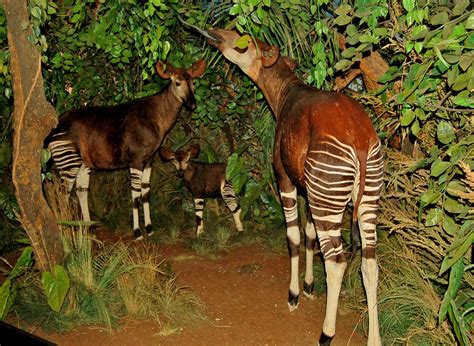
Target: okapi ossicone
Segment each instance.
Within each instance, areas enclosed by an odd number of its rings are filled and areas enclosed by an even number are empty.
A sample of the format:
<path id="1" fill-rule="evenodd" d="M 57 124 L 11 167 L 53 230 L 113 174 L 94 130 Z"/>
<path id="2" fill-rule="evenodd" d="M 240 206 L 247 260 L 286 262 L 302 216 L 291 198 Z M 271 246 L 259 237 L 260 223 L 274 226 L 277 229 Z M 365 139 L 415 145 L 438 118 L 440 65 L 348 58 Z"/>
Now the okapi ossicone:
<path id="1" fill-rule="evenodd" d="M 277 120 L 273 162 L 287 226 L 287 237 L 291 259 L 291 275 L 288 304 L 291 311 L 297 307 L 300 290 L 298 280 L 298 252 L 300 241 L 297 213 L 297 187 L 306 191 L 312 222 L 308 222 L 305 231 L 306 239 L 306 269 L 303 293 L 312 298 L 313 284 L 313 255 L 316 235 L 318 239 L 325 263 L 327 287 L 327 301 L 325 318 L 319 344 L 329 345 L 335 334 L 337 308 L 343 275 L 348 263 L 342 247 L 341 230 L 342 217 L 348 203 L 352 200 L 354 205 L 353 222 L 358 224 L 362 242 L 362 275 L 366 292 L 369 316 L 368 345 L 381 345 L 378 320 L 377 299 L 378 270 L 375 252 L 378 202 L 383 184 L 383 160 L 380 141 L 367 114 L 357 101 L 343 94 L 323 91 L 305 84 L 297 78 L 294 72 L 296 64 L 291 58 L 280 55 L 279 47 L 269 45 L 257 39 L 249 40 L 247 48 L 236 48 L 236 42 L 241 36 L 235 31 L 220 29 L 204 30 L 194 27 L 207 38 L 208 43 L 219 50 L 227 59 L 238 66 L 262 91 Z"/>
<path id="2" fill-rule="evenodd" d="M 170 80 L 169 86 L 157 94 L 115 106 L 95 106 L 67 111 L 59 118 L 59 123 L 46 140 L 46 144 L 50 150 L 55 164 L 59 169 L 61 178 L 66 184 L 68 194 L 72 191 L 74 183 L 82 212 L 83 220 L 90 221 L 87 196 L 91 169 L 102 170 L 113 170 L 129 168 L 131 181 L 133 212 L 133 235 L 138 240 L 143 239 L 139 222 L 139 209 L 141 200 L 143 208 L 145 229 L 148 236 L 153 233 L 149 207 L 150 178 L 152 161 L 165 136 L 171 129 L 175 123 L 183 103 L 190 109 L 195 109 L 194 87 L 193 79 L 199 77 L 205 72 L 206 64 L 204 60 L 198 60 L 189 69 L 175 68 L 169 64 L 165 65 L 161 62 L 156 63 L 156 70 L 161 78 Z"/>
<path id="3" fill-rule="evenodd" d="M 165 147 L 160 148 L 160 155 L 164 161 L 172 161 L 177 171 L 179 177 L 184 179 L 185 185 L 192 195 L 194 201 L 196 222 L 196 230 L 198 237 L 203 231 L 203 214 L 205 198 L 217 198 L 222 197 L 226 205 L 232 213 L 235 224 L 239 232 L 243 232 L 243 226 L 240 218 L 241 210 L 232 184 L 225 179 L 226 163 L 204 163 L 191 161 L 199 155 L 200 148 L 198 144 L 194 144 L 183 150 L 173 151 Z"/>

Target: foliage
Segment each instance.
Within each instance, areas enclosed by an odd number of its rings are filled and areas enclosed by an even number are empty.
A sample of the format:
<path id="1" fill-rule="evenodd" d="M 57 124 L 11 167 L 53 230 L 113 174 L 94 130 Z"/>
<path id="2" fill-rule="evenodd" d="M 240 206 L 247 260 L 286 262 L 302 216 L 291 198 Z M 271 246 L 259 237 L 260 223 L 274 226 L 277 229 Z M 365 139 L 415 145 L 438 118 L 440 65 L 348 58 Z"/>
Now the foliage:
<path id="1" fill-rule="evenodd" d="M 8 274 L 6 279 L 3 283 L 0 288 L 0 320 L 4 320 L 9 312 L 14 301 L 17 293 L 17 279 L 26 273 L 30 268 L 33 262 L 32 257 L 32 248 L 29 246 L 25 247 L 22 253 Z M 0 258 L 5 262 L 9 264 L 4 258 Z"/>
<path id="2" fill-rule="evenodd" d="M 249 79 L 213 49 L 207 48 L 200 37 L 182 28 L 174 14 L 178 12 L 189 22 L 204 27 L 209 25 L 234 28 L 247 35 L 243 41 L 255 37 L 279 46 L 282 53 L 299 61 L 297 72 L 302 79 L 319 88 L 332 89 L 336 79 L 357 69 L 362 59 L 375 50 L 387 60 L 388 69 L 378 82 L 382 85 L 377 91 L 354 94 L 369 110 L 376 109 L 373 120 L 385 144 L 398 137 L 414 143 L 413 159 L 387 150 L 387 186 L 382 203 L 381 226 L 398 236 L 423 265 L 424 274 L 443 299 L 436 314 L 440 325 L 445 325 L 448 318 L 459 343 L 465 343 L 472 321 L 472 266 L 468 266 L 473 234 L 472 194 L 473 148 L 472 125 L 474 74 L 474 17 L 472 5 L 468 0 L 451 1 L 401 0 L 309 0 L 246 0 L 202 2 L 189 2 L 146 0 L 113 1 L 67 0 L 61 2 L 30 0 L 29 5 L 36 41 L 43 51 L 43 73 L 48 97 L 59 112 L 72 108 L 94 104 L 114 104 L 154 93 L 163 87 L 163 82 L 154 75 L 154 64 L 159 59 L 166 59 L 174 64 L 186 66 L 204 55 L 208 63 L 207 74 L 196 82 L 197 109 L 190 113 L 184 111 L 166 141 L 176 148 L 197 140 L 203 148 L 199 159 L 208 162 L 229 160 L 227 174 L 237 187 L 241 197 L 242 215 L 262 228 L 279 227 L 284 223 L 271 163 L 275 123 L 262 95 Z M 128 227 L 130 203 L 125 173 L 101 173 L 92 179 L 92 208 L 112 228 Z M 159 226 L 168 228 L 173 220 L 190 218 L 192 203 L 181 203 L 184 189 L 166 170 L 157 168 L 152 179 L 152 216 Z M 0 173 L 8 173 L 11 156 L 11 78 L 8 72 L 8 54 L 4 16 L 0 9 L 0 85 L 4 91 L 0 98 Z M 1 190 L 0 205 L 5 214 L 14 217 L 15 207 L 11 192 Z M 116 204 L 112 197 L 122 200 Z"/>

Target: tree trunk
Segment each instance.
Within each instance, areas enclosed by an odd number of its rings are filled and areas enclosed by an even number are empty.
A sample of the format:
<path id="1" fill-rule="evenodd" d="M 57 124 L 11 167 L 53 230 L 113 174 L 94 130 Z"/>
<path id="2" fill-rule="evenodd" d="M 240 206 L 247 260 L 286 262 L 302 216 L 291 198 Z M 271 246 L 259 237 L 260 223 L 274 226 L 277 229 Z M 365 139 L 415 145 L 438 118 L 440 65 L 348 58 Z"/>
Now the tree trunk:
<path id="1" fill-rule="evenodd" d="M 55 218 L 44 197 L 42 187 L 40 162 L 44 139 L 57 123 L 57 117 L 55 109 L 46 99 L 44 91 L 41 69 L 41 55 L 39 49 L 29 41 L 28 37 L 33 35 L 27 9 L 27 0 L 0 0 L 0 4 L 3 5 L 7 20 L 8 38 L 10 57 L 10 69 L 13 81 L 13 93 L 14 99 L 13 122 L 14 135 L 13 140 L 13 157 L 12 178 L 16 191 L 16 196 L 20 210 L 20 222 L 30 238 L 35 253 L 36 263 L 40 270 L 51 270 L 54 264 L 62 262 L 63 252 Z"/>

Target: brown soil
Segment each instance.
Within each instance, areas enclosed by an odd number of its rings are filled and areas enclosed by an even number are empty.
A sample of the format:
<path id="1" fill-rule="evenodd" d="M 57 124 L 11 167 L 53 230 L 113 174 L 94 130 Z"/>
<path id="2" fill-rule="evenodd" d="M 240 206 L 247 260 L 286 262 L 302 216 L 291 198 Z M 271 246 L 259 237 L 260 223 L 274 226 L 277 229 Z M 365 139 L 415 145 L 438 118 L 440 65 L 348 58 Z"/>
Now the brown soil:
<path id="1" fill-rule="evenodd" d="M 312 300 L 302 299 L 297 310 L 290 313 L 286 304 L 289 276 L 289 260 L 287 255 L 274 253 L 253 244 L 235 248 L 221 254 L 218 260 L 199 257 L 193 252 L 177 245 L 162 245 L 159 250 L 171 264 L 173 269 L 178 275 L 179 284 L 190 288 L 199 296 L 206 306 L 206 311 L 209 321 L 194 327 L 190 327 L 168 336 L 159 335 L 160 328 L 155 321 L 126 321 L 119 330 L 114 330 L 112 334 L 101 328 L 83 328 L 63 334 L 49 334 L 36 330 L 34 333 L 60 345 L 291 345 L 314 345 L 319 337 L 323 322 L 325 306 L 325 296 Z M 366 345 L 366 339 L 356 331 L 359 318 L 354 312 L 339 308 L 337 332 L 332 345 Z"/>

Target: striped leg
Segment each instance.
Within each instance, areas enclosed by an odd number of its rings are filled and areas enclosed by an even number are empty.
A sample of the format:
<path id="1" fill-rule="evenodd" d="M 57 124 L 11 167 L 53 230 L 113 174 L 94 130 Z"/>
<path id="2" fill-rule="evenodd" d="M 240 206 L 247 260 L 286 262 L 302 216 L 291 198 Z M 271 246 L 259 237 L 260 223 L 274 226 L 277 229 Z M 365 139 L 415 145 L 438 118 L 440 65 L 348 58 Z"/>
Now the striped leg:
<path id="1" fill-rule="evenodd" d="M 327 288 L 327 296 L 326 311 L 322 334 L 320 340 L 320 344 L 329 345 L 335 334 L 337 309 L 343 276 L 347 263 L 343 250 L 341 233 L 340 229 L 344 212 L 347 204 L 350 200 L 356 174 L 358 168 L 356 158 L 351 148 L 337 141 L 319 142 L 317 151 L 312 151 L 308 153 L 305 169 L 306 186 L 308 194 L 308 199 L 312 217 L 315 225 L 325 263 Z"/>
<path id="2" fill-rule="evenodd" d="M 198 236 L 203 233 L 203 219 L 204 199 L 202 198 L 194 198 L 195 210 L 196 230 L 197 236 Z"/>
<path id="3" fill-rule="evenodd" d="M 90 168 L 83 164 L 80 169 L 77 175 L 76 184 L 76 193 L 78 197 L 82 213 L 83 219 L 85 221 L 90 221 L 90 218 L 88 204 L 88 193 L 90 178 Z"/>
<path id="4" fill-rule="evenodd" d="M 141 170 L 131 167 L 130 172 L 132 200 L 133 212 L 132 210 L 133 218 L 133 233 L 136 240 L 141 240 L 144 238 L 141 234 L 140 226 L 139 221 L 139 211 L 141 199 L 141 185 L 143 172 Z"/>
<path id="5" fill-rule="evenodd" d="M 287 229 L 287 239 L 291 263 L 291 273 L 289 290 L 288 305 L 290 311 L 294 311 L 298 307 L 299 293 L 300 292 L 298 279 L 299 273 L 299 256 L 300 236 L 298 224 L 297 203 L 297 191 L 294 186 L 292 190 L 288 192 L 284 191 L 280 191 L 281 198 Z"/>
<path id="6" fill-rule="evenodd" d="M 151 169 L 151 165 L 147 164 L 144 170 L 142 175 L 141 186 L 141 199 L 143 204 L 144 222 L 146 232 L 148 237 L 149 236 L 153 235 L 153 230 L 151 220 L 149 203 L 150 197 L 150 185 Z"/>
<path id="7" fill-rule="evenodd" d="M 306 225 L 305 232 L 305 238 L 306 260 L 306 268 L 303 291 L 304 295 L 308 298 L 313 299 L 314 279 L 313 267 L 314 251 L 316 239 L 316 234 L 315 230 L 314 225 L 311 218 L 309 218 Z"/>
<path id="8" fill-rule="evenodd" d="M 366 291 L 368 307 L 369 322 L 368 345 L 382 345 L 379 331 L 377 303 L 378 268 L 375 253 L 375 248 L 377 237 L 376 230 L 378 202 L 383 182 L 383 159 L 380 150 L 380 144 L 369 152 L 364 194 L 360 204 L 358 213 L 362 244 L 362 263 L 361 267 L 364 286 Z"/>
<path id="9" fill-rule="evenodd" d="M 223 181 L 221 185 L 221 194 L 226 204 L 230 210 L 233 214 L 233 218 L 236 225 L 238 231 L 241 232 L 243 231 L 243 226 L 240 217 L 241 210 L 238 203 L 235 192 L 231 183 Z"/>

